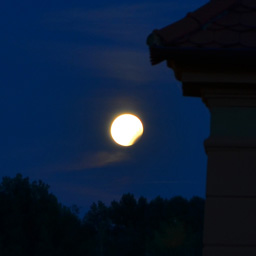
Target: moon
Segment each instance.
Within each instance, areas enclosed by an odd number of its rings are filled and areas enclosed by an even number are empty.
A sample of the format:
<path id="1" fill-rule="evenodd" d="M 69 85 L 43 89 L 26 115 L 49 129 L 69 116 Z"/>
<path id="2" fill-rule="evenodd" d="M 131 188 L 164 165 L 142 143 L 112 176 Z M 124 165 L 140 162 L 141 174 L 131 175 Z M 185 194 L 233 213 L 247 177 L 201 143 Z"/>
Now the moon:
<path id="1" fill-rule="evenodd" d="M 143 133 L 143 125 L 140 119 L 136 116 L 132 114 L 121 114 L 115 118 L 111 125 L 110 132 L 113 139 L 116 143 L 122 146 L 130 146 L 134 144 L 141 136 Z"/>

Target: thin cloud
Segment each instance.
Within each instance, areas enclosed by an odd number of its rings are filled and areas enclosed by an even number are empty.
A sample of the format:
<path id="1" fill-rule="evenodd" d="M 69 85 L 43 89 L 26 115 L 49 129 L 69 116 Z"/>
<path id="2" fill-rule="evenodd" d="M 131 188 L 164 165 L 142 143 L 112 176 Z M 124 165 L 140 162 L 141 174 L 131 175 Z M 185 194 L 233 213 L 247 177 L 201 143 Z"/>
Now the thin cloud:
<path id="1" fill-rule="evenodd" d="M 83 154 L 78 158 L 67 163 L 58 166 L 57 165 L 55 169 L 59 171 L 80 171 L 88 169 L 98 168 L 103 167 L 117 163 L 127 161 L 130 159 L 129 155 L 124 152 L 118 152 L 120 151 L 113 152 L 103 151 L 99 151 L 101 152 L 89 153 L 85 153 Z"/>
<path id="2" fill-rule="evenodd" d="M 159 181 L 155 180 L 157 181 L 153 181 L 143 182 L 146 184 L 203 184 L 200 182 L 195 181 L 183 180 L 165 180 L 161 181 L 160 179 Z"/>
<path id="3" fill-rule="evenodd" d="M 187 10 L 191 10 L 197 4 L 189 3 L 185 3 L 181 4 L 176 1 L 163 1 L 158 3 L 146 2 L 131 4 L 122 4 L 113 6 L 90 9 L 77 8 L 64 10 L 47 14 L 44 18 L 43 23 L 50 30 L 55 30 L 57 33 L 62 31 L 66 32 L 77 33 L 81 35 L 80 45 L 75 41 L 72 42 L 72 37 L 69 38 L 70 48 L 64 50 L 60 53 L 61 49 L 67 47 L 67 45 L 63 47 L 63 40 L 58 47 L 55 42 L 53 54 L 58 60 L 63 62 L 67 61 L 72 65 L 77 65 L 85 69 L 85 71 L 94 71 L 89 74 L 96 74 L 105 78 L 115 79 L 139 84 L 157 80 L 163 76 L 159 75 L 159 70 L 155 67 L 153 71 L 150 64 L 148 50 L 145 41 L 150 32 L 156 27 L 162 27 L 182 17 L 177 17 L 177 13 L 181 13 L 185 14 Z"/>
<path id="4" fill-rule="evenodd" d="M 181 4 L 176 1 L 169 1 L 171 2 L 145 3 L 140 3 L 127 5 L 121 4 L 118 6 L 114 6 L 103 8 L 85 10 L 80 8 L 65 10 L 48 14 L 44 19 L 44 23 L 49 25 L 51 28 L 65 31 L 70 30 L 79 32 L 93 36 L 98 36 L 102 38 L 120 41 L 136 42 L 139 37 L 141 41 L 141 36 L 145 37 L 145 33 L 149 33 L 156 26 L 163 26 L 174 21 L 176 16 L 177 11 L 190 10 L 196 5 L 194 4 Z"/>
<path id="5" fill-rule="evenodd" d="M 91 77 L 93 75 L 100 77 L 114 79 L 121 81 L 127 81 L 132 83 L 141 84 L 162 79 L 166 76 L 159 75 L 159 71 L 162 74 L 168 72 L 160 66 L 153 69 L 151 67 L 147 47 L 141 50 L 122 46 L 114 46 L 108 47 L 104 46 L 98 47 L 99 46 L 85 45 L 65 44 L 61 42 L 58 43 L 54 42 L 44 42 L 42 43 L 38 43 L 38 48 L 42 48 L 46 49 L 48 53 L 47 57 L 58 63 L 78 67 L 84 71 L 83 74 L 86 75 L 88 71 Z M 123 86 L 122 82 L 118 85 Z"/>
<path id="6" fill-rule="evenodd" d="M 155 79 L 151 66 L 149 65 L 148 52 L 141 51 L 132 49 L 112 48 L 107 49 L 103 50 L 105 49 L 95 51 L 94 54 L 86 53 L 90 60 L 90 65 L 101 70 L 101 74 L 106 77 L 111 78 L 133 82 L 140 83 L 146 83 L 154 79 Z"/>

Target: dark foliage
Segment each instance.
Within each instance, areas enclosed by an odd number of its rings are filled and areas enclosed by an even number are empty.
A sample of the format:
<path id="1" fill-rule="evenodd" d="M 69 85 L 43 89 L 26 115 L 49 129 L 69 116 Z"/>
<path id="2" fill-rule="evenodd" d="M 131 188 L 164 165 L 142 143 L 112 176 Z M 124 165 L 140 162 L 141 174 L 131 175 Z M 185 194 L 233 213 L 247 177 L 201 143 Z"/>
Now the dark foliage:
<path id="1" fill-rule="evenodd" d="M 19 174 L 14 178 L 4 177 L 0 186 L 0 255 L 4 256 L 31 255 L 35 256 L 40 255 L 44 256 L 59 255 L 71 255 L 70 252 L 75 251 L 74 255 L 78 255 L 78 245 L 81 229 L 81 224 L 78 218 L 67 208 L 59 204 L 55 196 L 48 192 L 48 186 L 41 181 L 30 183 L 28 178 L 24 178 Z"/>
<path id="2" fill-rule="evenodd" d="M 202 236 L 204 208 L 204 200 L 198 197 L 194 197 L 189 201 L 181 197 L 175 197 L 169 200 L 165 200 L 159 197 L 148 203 L 146 199 L 142 197 L 136 200 L 132 194 L 124 194 L 119 202 L 113 201 L 108 208 L 101 202 L 92 205 L 91 209 L 85 216 L 83 222 L 83 226 L 90 226 L 94 234 L 94 239 L 95 243 L 90 255 L 118 256 L 122 255 L 127 256 L 145 255 L 146 256 L 162 255 L 183 256 L 198 256 L 202 255 Z"/>
<path id="3" fill-rule="evenodd" d="M 166 255 L 179 256 L 202 256 L 202 240 L 204 200 L 197 197 L 187 200 L 181 197 L 176 197 L 168 200 L 158 197 L 149 202 L 143 196 L 137 200 L 132 194 L 124 194 L 119 202 L 113 201 L 109 207 L 105 206 L 102 202 L 94 203 L 82 221 L 77 217 L 77 207 L 67 208 L 58 203 L 57 198 L 48 191 L 49 187 L 41 181 L 31 183 L 28 178 L 24 178 L 19 174 L 14 178 L 4 177 L 0 186 L 0 256 L 9 256 L 29 255 L 38 256 L 63 256 L 67 255 L 78 256 L 121 256 L 144 256 Z"/>

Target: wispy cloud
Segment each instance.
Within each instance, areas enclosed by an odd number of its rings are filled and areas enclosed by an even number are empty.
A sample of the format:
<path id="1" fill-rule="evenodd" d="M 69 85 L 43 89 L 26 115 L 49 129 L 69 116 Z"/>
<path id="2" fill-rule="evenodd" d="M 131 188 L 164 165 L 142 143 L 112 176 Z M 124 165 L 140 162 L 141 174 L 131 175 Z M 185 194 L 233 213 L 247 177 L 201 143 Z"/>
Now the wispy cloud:
<path id="1" fill-rule="evenodd" d="M 43 57 L 62 65 L 67 65 L 78 68 L 78 70 L 83 70 L 83 76 L 87 75 L 112 79 L 117 80 L 119 85 L 123 85 L 122 81 L 130 82 L 132 84 L 141 84 L 163 79 L 164 75 L 159 75 L 159 71 L 162 74 L 167 71 L 157 66 L 153 68 L 150 63 L 148 50 L 146 46 L 142 50 L 130 47 L 125 47 L 121 45 L 117 46 L 95 46 L 88 44 L 82 45 L 77 45 L 73 43 L 68 44 L 61 42 L 54 42 L 50 41 L 46 42 L 38 42 L 31 47 L 36 48 L 45 49 L 46 55 Z"/>
<path id="2" fill-rule="evenodd" d="M 84 49 L 77 55 L 77 60 L 79 61 L 80 65 L 89 68 L 97 69 L 101 71 L 96 74 L 109 78 L 114 78 L 114 79 L 140 83 L 146 83 L 156 78 L 149 63 L 148 51 L 142 51 L 134 49 L 124 48 L 119 47 L 113 48 L 105 48 L 100 49 L 90 48 L 92 50 Z"/>
<path id="3" fill-rule="evenodd" d="M 76 8 L 77 9 L 64 10 L 48 14 L 43 21 L 55 29 L 78 31 L 101 37 L 114 39 L 120 41 L 133 41 L 138 34 L 145 33 L 148 29 L 152 29 L 152 26 L 156 26 L 162 24 L 162 26 L 166 25 L 170 22 L 171 23 L 173 18 L 178 11 L 190 9 L 192 4 L 181 4 L 176 1 L 164 2 L 152 3 L 152 2 L 132 4 L 123 4 L 102 8 L 85 10 Z M 167 21 L 167 16 L 169 20 Z"/>
<path id="4" fill-rule="evenodd" d="M 70 48 L 62 52 L 64 61 L 68 61 L 73 65 L 78 65 L 86 70 L 93 70 L 92 74 L 96 74 L 103 77 L 131 82 L 144 83 L 161 78 L 156 68 L 152 69 L 150 65 L 148 50 L 146 44 L 146 39 L 153 29 L 161 27 L 171 23 L 185 15 L 187 11 L 193 9 L 197 4 L 186 2 L 182 4 L 176 1 L 163 1 L 161 2 L 145 2 L 134 4 L 122 4 L 113 6 L 88 9 L 77 8 L 64 10 L 47 14 L 44 18 L 43 23 L 49 30 L 53 30 L 57 33 L 65 32 L 65 36 L 71 33 L 69 38 Z M 58 53 L 63 47 L 63 45 L 57 46 L 55 41 L 55 48 Z M 78 33 L 79 37 L 73 39 L 73 33 Z M 65 42 L 61 41 L 58 43 L 62 44 Z"/>
<path id="5" fill-rule="evenodd" d="M 74 159 L 60 165 L 56 165 L 53 169 L 57 170 L 58 171 L 80 171 L 88 169 L 98 168 L 107 166 L 113 164 L 125 161 L 128 161 L 130 158 L 128 154 L 124 152 L 116 151 L 111 152 L 105 151 L 99 151 L 101 152 L 89 153 L 84 153 Z"/>
<path id="6" fill-rule="evenodd" d="M 202 183 L 198 181 L 188 180 L 157 180 L 153 181 L 145 181 L 144 184 L 157 184 L 155 185 L 164 184 L 200 184 Z"/>

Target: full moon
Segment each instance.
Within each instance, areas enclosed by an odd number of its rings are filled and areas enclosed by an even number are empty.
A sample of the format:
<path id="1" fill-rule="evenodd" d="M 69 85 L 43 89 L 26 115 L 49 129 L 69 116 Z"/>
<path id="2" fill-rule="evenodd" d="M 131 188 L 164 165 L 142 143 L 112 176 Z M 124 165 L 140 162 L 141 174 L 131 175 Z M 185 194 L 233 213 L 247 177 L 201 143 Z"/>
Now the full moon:
<path id="1" fill-rule="evenodd" d="M 141 121 L 137 116 L 130 114 L 122 114 L 115 118 L 111 125 L 111 127 L 110 132 L 113 139 L 116 143 L 122 146 L 130 146 L 134 144 L 137 140 L 143 133 L 143 125 Z"/>

